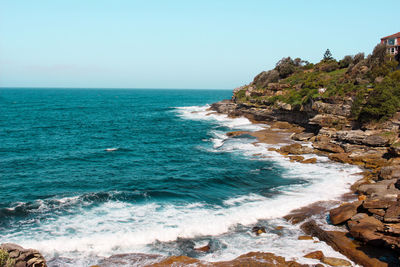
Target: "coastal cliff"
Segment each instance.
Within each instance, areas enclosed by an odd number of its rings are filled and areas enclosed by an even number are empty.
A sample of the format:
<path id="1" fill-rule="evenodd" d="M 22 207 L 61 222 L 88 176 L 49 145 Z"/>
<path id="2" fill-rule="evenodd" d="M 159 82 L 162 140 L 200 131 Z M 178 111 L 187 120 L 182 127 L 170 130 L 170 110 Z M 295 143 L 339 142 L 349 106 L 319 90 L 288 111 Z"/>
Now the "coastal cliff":
<path id="1" fill-rule="evenodd" d="M 372 54 L 366 57 L 361 53 L 354 56 L 347 56 L 338 62 L 329 55 L 315 65 L 299 59 L 283 58 L 273 70 L 260 72 L 250 84 L 235 89 L 231 100 L 225 100 L 211 105 L 211 110 L 233 117 L 244 116 L 255 122 L 287 122 L 299 126 L 302 130 L 293 134 L 291 138 L 296 141 L 312 142 L 313 153 L 326 156 L 333 161 L 358 165 L 364 168 L 364 178 L 351 187 L 359 199 L 350 203 L 343 203 L 337 208 L 325 212 L 328 218 L 326 223 L 343 226 L 351 237 L 366 245 L 390 250 L 396 259 L 400 253 L 400 141 L 399 137 L 400 115 L 400 76 L 399 63 L 392 57 L 386 54 L 384 45 L 377 45 Z M 359 255 L 358 251 L 348 248 L 360 245 L 339 245 L 347 242 L 354 243 L 345 236 L 324 231 L 313 222 L 308 221 L 304 225 L 305 232 L 318 237 L 354 261 L 364 266 L 395 266 L 399 263 L 375 261 Z M 298 159 L 298 155 L 311 152 L 300 144 L 294 144 L 275 150 L 301 163 L 302 157 Z M 385 256 L 377 254 L 373 257 L 382 260 Z"/>

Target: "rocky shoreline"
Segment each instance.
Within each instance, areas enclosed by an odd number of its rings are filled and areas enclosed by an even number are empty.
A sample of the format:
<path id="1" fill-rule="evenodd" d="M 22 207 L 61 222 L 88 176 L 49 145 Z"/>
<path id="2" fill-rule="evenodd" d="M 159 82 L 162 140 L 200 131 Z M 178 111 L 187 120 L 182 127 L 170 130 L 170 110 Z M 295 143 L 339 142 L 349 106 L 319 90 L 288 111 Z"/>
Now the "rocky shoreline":
<path id="1" fill-rule="evenodd" d="M 319 203 L 293 211 L 284 218 L 292 223 L 300 225 L 305 234 L 304 238 L 314 237 L 326 243 L 360 266 L 399 266 L 400 244 L 400 149 L 398 137 L 400 112 L 386 123 L 368 125 L 363 129 L 354 130 L 354 122 L 348 119 L 349 111 L 346 102 L 332 103 L 315 102 L 306 109 L 299 111 L 290 110 L 289 106 L 263 107 L 238 103 L 233 99 L 211 104 L 210 112 L 215 112 L 233 117 L 243 116 L 256 123 L 269 123 L 271 128 L 255 132 L 232 132 L 227 135 L 232 138 L 248 134 L 257 138 L 259 142 L 273 144 L 282 143 L 282 137 L 288 145 L 272 149 L 293 161 L 308 164 L 315 163 L 315 158 L 304 159 L 303 154 L 314 154 L 326 156 L 330 159 L 341 163 L 358 165 L 364 169 L 363 178 L 352 186 L 352 193 L 343 197 L 343 202 L 337 204 L 336 208 L 329 210 L 330 205 Z M 99 266 L 135 265 L 140 266 L 186 266 L 190 264 L 196 266 L 305 266 L 293 261 L 287 261 L 282 257 L 266 252 L 250 252 L 231 261 L 209 263 L 185 256 L 166 257 L 161 255 L 133 254 L 115 255 L 99 261 Z M 0 249 L 7 252 L 13 266 L 47 266 L 44 257 L 36 250 L 28 250 L 13 244 L 2 244 Z M 349 262 L 340 259 L 325 257 L 322 251 L 315 251 L 304 256 L 332 266 L 351 266 Z M 325 219 L 326 224 L 341 226 L 340 231 L 326 230 L 320 222 L 312 219 L 316 214 Z M 302 144 L 311 141 L 312 147 Z"/>
<path id="2" fill-rule="evenodd" d="M 301 110 L 291 110 L 290 105 L 268 106 L 251 105 L 242 103 L 236 103 L 234 98 L 230 100 L 225 100 L 211 105 L 211 110 L 232 117 L 243 116 L 256 123 L 265 122 L 273 123 L 274 128 L 287 129 L 294 129 L 291 139 L 300 142 L 288 145 L 274 150 L 296 161 L 307 163 L 301 155 L 312 153 L 325 156 L 334 161 L 342 163 L 358 165 L 364 169 L 363 178 L 352 186 L 352 190 L 357 200 L 350 202 L 342 202 L 336 209 L 321 211 L 328 216 L 327 223 L 342 226 L 343 232 L 325 231 L 313 221 L 307 221 L 308 215 L 301 211 L 294 212 L 286 218 L 294 223 L 303 223 L 302 228 L 305 232 L 324 241 L 356 263 L 365 266 L 399 266 L 400 244 L 400 149 L 398 136 L 400 113 L 396 113 L 394 117 L 384 123 L 364 125 L 360 130 L 350 118 L 350 105 L 344 100 L 334 103 L 325 103 L 321 101 L 317 101 L 305 107 Z M 313 148 L 302 145 L 301 141 L 311 142 Z M 373 253 L 367 252 L 379 249 L 380 253 Z"/>

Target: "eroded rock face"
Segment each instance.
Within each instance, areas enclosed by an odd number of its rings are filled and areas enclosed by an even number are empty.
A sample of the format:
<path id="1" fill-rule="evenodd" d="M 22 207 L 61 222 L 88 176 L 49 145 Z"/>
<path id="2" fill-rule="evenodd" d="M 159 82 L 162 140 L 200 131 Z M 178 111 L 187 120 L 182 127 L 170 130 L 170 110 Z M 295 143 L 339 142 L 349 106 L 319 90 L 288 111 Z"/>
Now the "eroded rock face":
<path id="1" fill-rule="evenodd" d="M 47 267 L 46 262 L 44 258 L 39 251 L 32 249 L 25 249 L 22 247 L 18 245 L 10 243 L 5 243 L 0 245 L 0 249 L 5 251 L 8 253 L 11 260 L 14 261 L 16 267 Z"/>

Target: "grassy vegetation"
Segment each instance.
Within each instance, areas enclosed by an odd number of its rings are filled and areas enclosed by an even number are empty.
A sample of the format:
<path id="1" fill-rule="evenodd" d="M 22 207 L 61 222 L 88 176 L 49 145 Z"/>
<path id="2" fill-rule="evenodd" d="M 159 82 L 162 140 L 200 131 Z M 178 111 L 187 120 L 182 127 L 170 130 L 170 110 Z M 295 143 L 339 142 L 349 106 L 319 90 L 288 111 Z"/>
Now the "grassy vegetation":
<path id="1" fill-rule="evenodd" d="M 0 250 L 0 266 L 5 267 L 11 267 L 15 266 L 15 261 L 9 257 L 9 254 L 5 251 L 1 249 Z"/>
<path id="2" fill-rule="evenodd" d="M 374 50 L 372 54 L 365 58 L 363 52 L 353 56 L 347 56 L 339 61 L 326 57 L 317 64 L 312 64 L 298 58 L 293 60 L 289 57 L 279 61 L 274 69 L 269 71 L 260 73 L 248 87 L 257 92 L 246 98 L 246 88 L 237 92 L 235 98 L 241 102 L 258 102 L 274 104 L 279 101 L 290 104 L 295 109 L 314 100 L 322 100 L 329 102 L 344 98 L 352 100 L 352 117 L 362 122 L 375 121 L 382 121 L 389 118 L 400 109 L 400 70 L 396 70 L 399 64 L 394 58 L 386 54 L 386 48 L 379 44 Z M 279 94 L 273 93 L 279 90 Z"/>

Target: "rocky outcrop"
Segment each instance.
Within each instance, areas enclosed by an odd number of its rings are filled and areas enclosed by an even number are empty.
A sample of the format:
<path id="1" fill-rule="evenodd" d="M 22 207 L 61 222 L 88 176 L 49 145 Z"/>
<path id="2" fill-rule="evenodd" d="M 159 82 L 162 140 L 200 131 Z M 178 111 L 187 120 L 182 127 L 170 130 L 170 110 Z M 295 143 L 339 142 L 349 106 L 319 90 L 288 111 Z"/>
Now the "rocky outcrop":
<path id="1" fill-rule="evenodd" d="M 123 254 L 115 255 L 105 259 L 98 264 L 93 266 L 103 267 L 120 266 L 136 266 L 159 267 L 168 267 L 172 266 L 181 267 L 185 266 L 212 267 L 231 267 L 254 266 L 277 267 L 305 267 L 308 265 L 302 265 L 294 261 L 286 261 L 284 257 L 278 256 L 271 253 L 257 252 L 251 252 L 240 256 L 235 259 L 230 261 L 212 262 L 208 262 L 185 256 L 173 256 L 167 257 L 159 255 L 137 254 L 136 253 L 130 254 Z"/>
<path id="2" fill-rule="evenodd" d="M 9 258 L 13 265 L 11 266 L 20 267 L 47 267 L 46 262 L 44 258 L 39 251 L 32 249 L 25 249 L 22 247 L 18 245 L 10 243 L 5 243 L 0 245 L 0 250 L 1 250 L 5 251 L 8 255 Z"/>
<path id="3" fill-rule="evenodd" d="M 390 266 L 387 263 L 383 262 L 376 258 L 371 257 L 364 252 L 362 247 L 351 239 L 347 237 L 345 232 L 331 231 L 326 231 L 321 228 L 315 221 L 308 221 L 301 226 L 306 233 L 316 237 L 330 245 L 333 248 L 355 262 L 363 266 L 368 267 L 386 267 Z"/>

